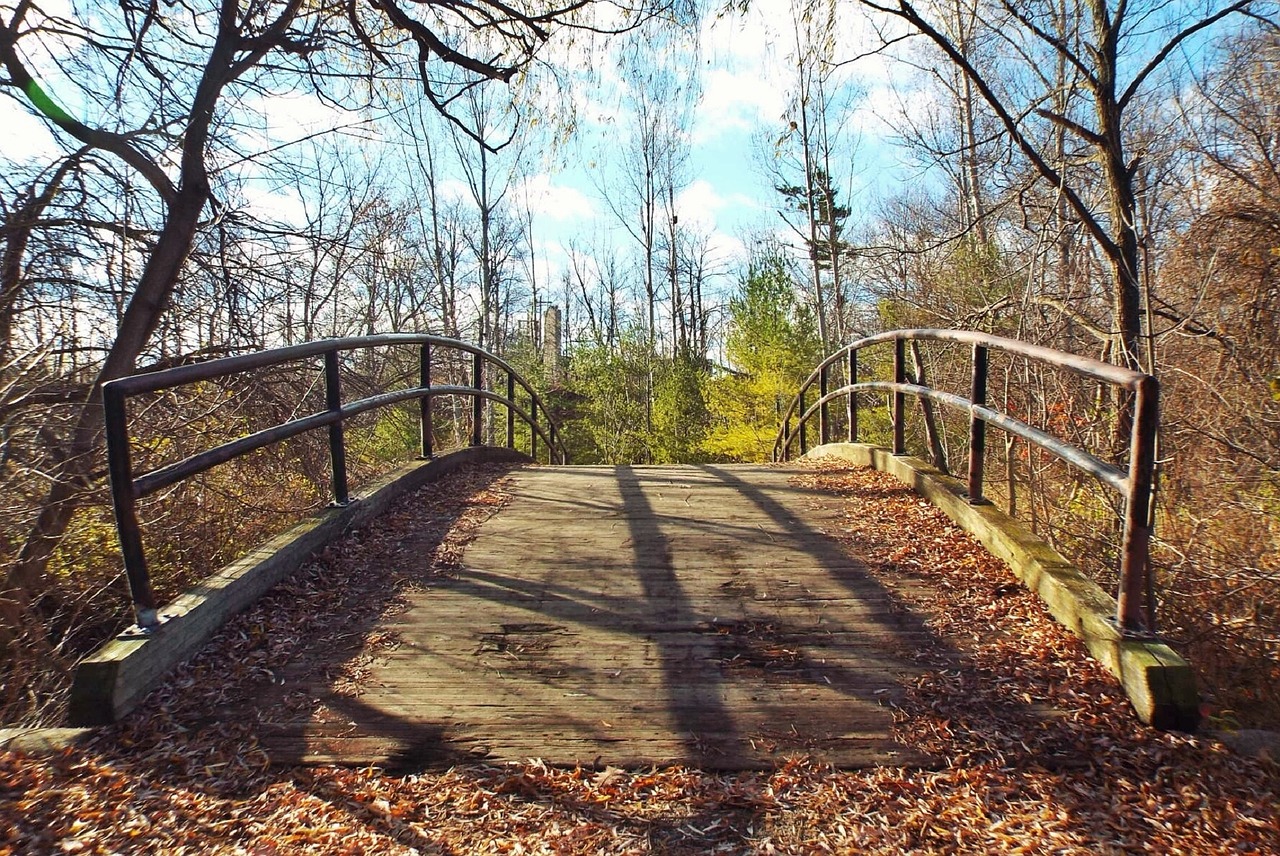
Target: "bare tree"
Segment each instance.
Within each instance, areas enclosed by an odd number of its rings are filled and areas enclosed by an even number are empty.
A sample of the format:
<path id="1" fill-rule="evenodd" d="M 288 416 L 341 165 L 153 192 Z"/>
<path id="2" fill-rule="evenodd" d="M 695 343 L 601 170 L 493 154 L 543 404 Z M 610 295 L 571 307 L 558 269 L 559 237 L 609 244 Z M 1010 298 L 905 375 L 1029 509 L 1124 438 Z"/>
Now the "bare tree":
<path id="1" fill-rule="evenodd" d="M 1136 195 L 1141 155 L 1130 150 L 1133 116 L 1163 71 L 1204 31 L 1229 17 L 1247 12 L 1252 0 L 1206 4 L 1192 9 L 1104 0 L 1046 0 L 1024 4 L 1004 0 L 989 7 L 987 14 L 1010 59 L 997 76 L 978 67 L 966 41 L 948 32 L 944 10 L 919 8 L 905 1 L 861 0 L 863 6 L 905 25 L 907 33 L 924 37 L 961 71 L 1000 122 L 1015 147 L 1039 177 L 1057 191 L 1109 263 L 1112 283 L 1109 334 L 1115 338 L 1114 359 L 1133 368 L 1142 367 L 1142 245 Z M 1043 133 L 1043 122 L 1060 130 L 1073 145 L 1065 162 Z M 1115 425 L 1116 443 L 1127 442 L 1133 406 L 1123 402 Z M 1063 82 L 1045 71 L 1065 67 L 1069 77 Z M 1071 163 L 1087 159 L 1088 169 L 1070 169 Z"/>
<path id="2" fill-rule="evenodd" d="M 180 0 L 163 6 L 126 4 L 65 20 L 48 16 L 28 0 L 15 0 L 0 6 L 0 85 L 45 119 L 73 149 L 85 149 L 120 162 L 153 193 L 154 239 L 128 295 L 117 329 L 85 392 L 41 510 L 3 584 L 3 624 L 12 628 L 31 603 L 50 590 L 47 563 L 85 492 L 99 477 L 96 458 L 101 428 L 101 384 L 133 371 L 161 326 L 199 234 L 225 213 L 216 189 L 224 163 L 242 163 L 247 154 L 235 151 L 228 127 L 253 109 L 252 99 L 309 81 L 330 86 L 321 97 L 348 100 L 371 88 L 380 69 L 415 62 L 426 97 L 446 114 L 455 97 L 485 80 L 508 81 L 528 63 L 556 25 L 594 29 L 588 3 L 513 6 L 494 0 L 458 5 L 420 4 L 406 0 L 381 0 L 368 6 L 349 0 L 308 3 L 296 0 L 243 4 L 237 0 Z M 71 74 L 46 90 L 25 58 L 45 50 L 60 55 Z M 624 28 L 643 20 L 652 7 L 638 7 Z M 462 70 L 442 86 L 439 66 Z M 72 116 L 65 104 L 85 104 L 83 117 Z M 59 95 L 57 86 L 78 87 L 79 92 Z"/>
<path id="3" fill-rule="evenodd" d="M 844 237 L 845 222 L 850 213 L 847 200 L 848 184 L 841 177 L 851 173 L 855 149 L 848 122 L 857 93 L 847 78 L 846 71 L 833 61 L 838 20 L 834 4 L 808 5 L 802 2 L 791 4 L 791 52 L 788 58 L 796 71 L 782 135 L 768 139 L 762 163 L 785 202 L 781 215 L 798 238 L 808 266 L 812 301 L 824 350 L 846 339 L 848 332 L 844 270 L 851 251 Z"/>

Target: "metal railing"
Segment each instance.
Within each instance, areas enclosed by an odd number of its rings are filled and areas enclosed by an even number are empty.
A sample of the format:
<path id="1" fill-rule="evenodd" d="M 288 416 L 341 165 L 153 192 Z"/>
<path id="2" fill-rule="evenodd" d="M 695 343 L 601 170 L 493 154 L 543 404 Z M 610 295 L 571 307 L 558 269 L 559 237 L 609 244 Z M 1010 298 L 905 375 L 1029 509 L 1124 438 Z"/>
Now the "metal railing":
<path id="1" fill-rule="evenodd" d="M 1145 635 L 1155 631 L 1150 572 L 1149 545 L 1152 527 L 1150 518 L 1158 424 L 1158 382 L 1154 377 L 1131 369 L 1019 341 L 973 331 L 911 329 L 887 332 L 858 340 L 825 359 L 803 384 L 781 421 L 773 452 L 774 460 L 789 460 L 791 443 L 798 439 L 801 455 L 807 450 L 806 423 L 817 414 L 821 443 L 830 443 L 829 402 L 847 396 L 848 442 L 858 442 L 858 392 L 882 392 L 891 396 L 892 450 L 895 455 L 905 454 L 905 395 L 925 398 L 969 414 L 968 500 L 974 504 L 983 502 L 983 470 L 987 423 L 1024 439 L 1098 479 L 1123 497 L 1124 509 L 1116 620 L 1126 635 Z M 1133 417 L 1127 471 L 1102 460 L 1086 451 L 987 405 L 988 356 L 992 348 L 1121 388 L 1133 394 Z M 972 345 L 971 393 L 968 398 L 907 381 L 904 344 L 915 339 Z M 858 381 L 858 353 L 867 347 L 893 342 L 893 381 Z M 829 390 L 831 368 L 846 360 L 848 384 Z M 806 396 L 816 382 L 819 397 L 806 408 Z M 798 414 L 797 431 L 790 424 Z"/>
<path id="2" fill-rule="evenodd" d="M 158 608 L 151 584 L 136 511 L 137 500 L 237 457 L 312 430 L 327 428 L 333 502 L 340 507 L 350 503 L 343 420 L 375 409 L 414 399 L 419 401 L 421 456 L 430 459 L 434 453 L 431 399 L 441 396 L 469 396 L 472 400 L 471 446 L 483 445 L 483 402 L 488 400 L 505 406 L 507 447 L 514 448 L 516 416 L 530 427 L 530 457 L 537 459 L 539 437 L 545 445 L 549 462 L 568 463 L 568 456 L 558 428 L 539 396 L 509 363 L 479 347 L 456 340 L 422 334 L 385 334 L 324 340 L 127 376 L 109 382 L 102 388 L 110 481 L 118 535 L 138 627 L 147 632 L 159 624 Z M 244 436 L 138 476 L 133 470 L 126 404 L 130 397 L 322 356 L 325 385 L 325 409 Z M 344 351 L 406 345 L 419 347 L 419 385 L 342 403 L 339 354 Z M 443 348 L 472 355 L 471 385 L 432 385 L 433 350 Z M 506 373 L 506 395 L 484 389 L 484 367 L 486 363 Z M 517 385 L 528 395 L 529 409 L 523 409 L 515 399 Z M 538 421 L 539 410 L 545 418 L 545 425 Z"/>

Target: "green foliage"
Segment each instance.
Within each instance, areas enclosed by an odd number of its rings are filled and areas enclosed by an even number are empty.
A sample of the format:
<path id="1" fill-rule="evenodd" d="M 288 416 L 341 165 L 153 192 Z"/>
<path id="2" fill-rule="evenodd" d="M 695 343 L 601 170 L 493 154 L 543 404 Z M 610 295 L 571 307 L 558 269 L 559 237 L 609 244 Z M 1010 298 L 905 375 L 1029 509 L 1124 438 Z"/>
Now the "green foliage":
<path id="1" fill-rule="evenodd" d="M 564 428 L 574 463 L 688 463 L 706 459 L 703 445 L 709 418 L 706 396 L 707 372 L 701 361 L 683 354 L 674 360 L 649 350 L 643 330 L 637 328 L 625 331 L 617 347 L 596 343 L 581 345 L 571 352 L 567 395 L 577 403 Z"/>
<path id="2" fill-rule="evenodd" d="M 780 258 L 771 255 L 754 264 L 730 304 L 730 326 L 726 349 L 733 371 L 710 382 L 707 399 L 713 422 L 703 447 L 713 457 L 735 460 L 767 460 L 777 428 L 779 410 L 788 405 L 801 383 L 821 358 L 821 348 L 812 314 L 796 297 L 796 287 Z"/>
<path id="3" fill-rule="evenodd" d="M 369 436 L 357 452 L 371 464 L 399 463 L 417 454 L 421 440 L 417 414 L 408 412 L 406 408 L 387 408 L 376 412 L 377 416 Z"/>
<path id="4" fill-rule="evenodd" d="M 709 380 L 705 368 L 687 356 L 682 356 L 673 361 L 664 361 L 655 382 L 653 406 L 653 431 L 650 437 L 654 463 L 695 463 L 705 460 L 703 445 L 708 430 L 709 414 L 704 388 Z"/>
<path id="5" fill-rule="evenodd" d="M 653 359 L 639 330 L 629 330 L 623 335 L 617 349 L 594 343 L 578 346 L 570 354 L 571 388 L 583 401 L 574 418 L 564 429 L 573 445 L 570 452 L 575 462 L 618 464 L 648 460 L 647 415 L 646 403 L 649 373 Z"/>
<path id="6" fill-rule="evenodd" d="M 814 170 L 810 189 L 799 185 L 776 185 L 775 189 L 786 199 L 785 209 L 813 219 L 819 236 L 816 244 L 806 239 L 805 243 L 823 270 L 830 270 L 834 264 L 833 255 L 837 257 L 850 253 L 850 244 L 842 238 L 845 224 L 852 210 L 838 201 L 839 192 L 828 174 L 820 168 Z"/>
<path id="7" fill-rule="evenodd" d="M 736 296 L 730 300 L 730 327 L 727 343 L 727 356 L 736 369 L 749 374 L 772 370 L 804 378 L 820 357 L 821 349 L 812 312 L 797 297 L 797 285 L 788 274 L 784 260 L 775 255 L 753 263 Z"/>
<path id="8" fill-rule="evenodd" d="M 59 579 L 66 579 L 76 575 L 97 574 L 106 574 L 108 568 L 113 570 L 119 565 L 116 529 L 110 512 L 105 506 L 78 510 L 73 516 L 66 533 L 54 551 L 49 564 L 49 573 Z"/>

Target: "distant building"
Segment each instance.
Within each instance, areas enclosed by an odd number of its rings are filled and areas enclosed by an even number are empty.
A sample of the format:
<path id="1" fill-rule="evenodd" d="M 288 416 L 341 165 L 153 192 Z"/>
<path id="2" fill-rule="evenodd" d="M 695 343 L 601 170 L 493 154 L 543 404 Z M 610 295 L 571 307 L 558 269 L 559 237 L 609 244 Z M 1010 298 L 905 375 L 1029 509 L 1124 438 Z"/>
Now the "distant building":
<path id="1" fill-rule="evenodd" d="M 563 370 L 562 331 L 562 314 L 559 306 L 551 305 L 544 311 L 542 330 L 542 361 L 548 370 L 548 380 L 554 385 L 559 383 L 562 379 Z"/>

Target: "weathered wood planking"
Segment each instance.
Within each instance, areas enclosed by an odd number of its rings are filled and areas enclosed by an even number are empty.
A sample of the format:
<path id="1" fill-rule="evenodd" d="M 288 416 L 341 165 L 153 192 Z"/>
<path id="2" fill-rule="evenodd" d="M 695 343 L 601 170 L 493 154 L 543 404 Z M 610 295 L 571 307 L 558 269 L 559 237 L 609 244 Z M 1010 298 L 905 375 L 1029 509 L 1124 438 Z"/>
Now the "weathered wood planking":
<path id="1" fill-rule="evenodd" d="M 376 657 L 354 698 L 315 682 L 306 691 L 324 705 L 262 724 L 262 738 L 280 761 L 382 764 L 400 768 L 539 757 L 553 764 L 694 765 L 708 769 L 768 768 L 793 755 L 809 754 L 840 767 L 929 762 L 891 738 L 892 702 L 900 696 L 925 632 L 891 593 L 867 576 L 859 562 L 822 534 L 822 529 L 851 524 L 813 505 L 814 495 L 789 485 L 787 469 L 746 465 L 718 466 L 529 468 L 517 472 L 512 502 L 481 526 L 457 573 L 411 594 L 408 609 L 379 625 L 397 645 Z"/>

